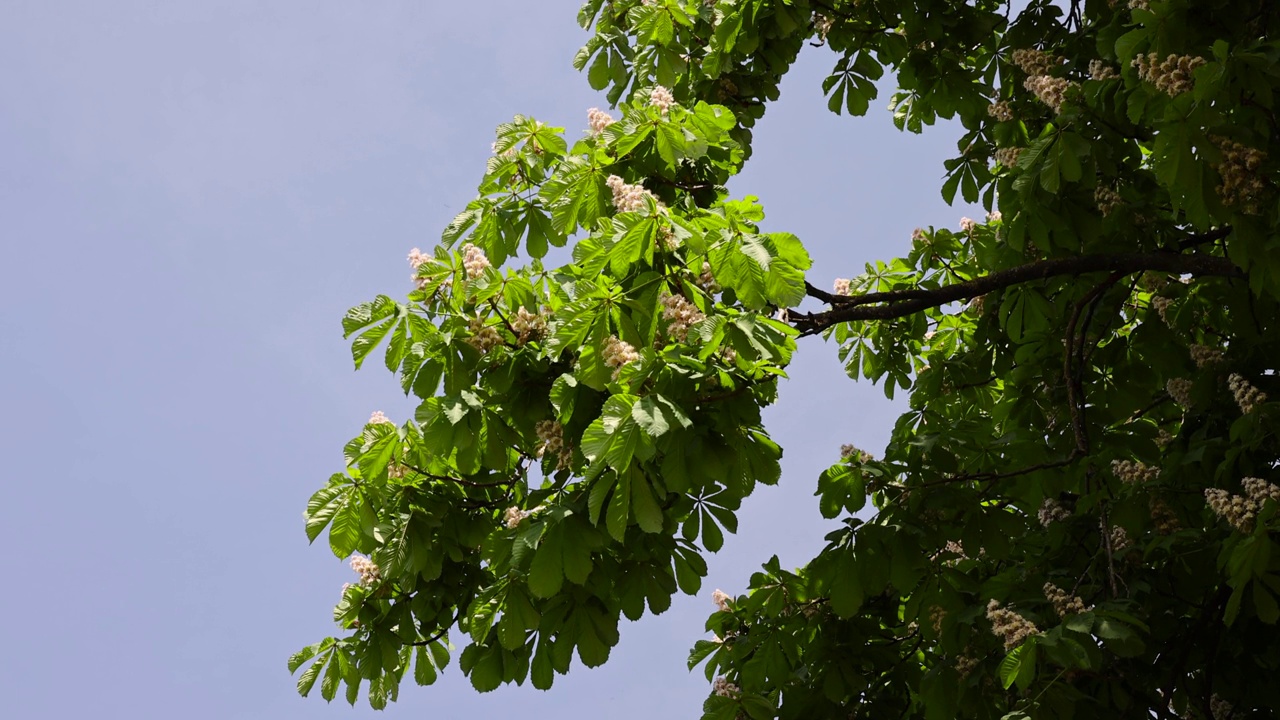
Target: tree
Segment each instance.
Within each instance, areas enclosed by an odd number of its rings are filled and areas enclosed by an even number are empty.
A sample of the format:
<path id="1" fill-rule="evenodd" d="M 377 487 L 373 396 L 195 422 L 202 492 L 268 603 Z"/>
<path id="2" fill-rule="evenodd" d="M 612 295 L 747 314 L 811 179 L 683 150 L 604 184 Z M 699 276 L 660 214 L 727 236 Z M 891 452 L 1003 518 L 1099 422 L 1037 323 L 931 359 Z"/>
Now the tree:
<path id="1" fill-rule="evenodd" d="M 334 612 L 346 635 L 308 646 L 289 661 L 302 691 L 357 700 L 363 682 L 374 708 L 396 697 L 403 676 L 429 685 L 449 660 L 448 632 L 465 644 L 457 663 L 481 692 L 514 680 L 547 689 L 577 656 L 588 667 L 606 662 L 621 618 L 665 611 L 674 592 L 695 593 L 740 504 L 758 483 L 778 483 L 780 450 L 760 422 L 802 334 L 834 339 L 850 374 L 911 395 L 881 458 L 851 447 L 816 482 L 822 515 L 844 520 L 820 554 L 798 571 L 767 562 L 742 597 L 722 596 L 689 660 L 714 680 L 703 718 L 1265 717 L 1280 710 L 1280 550 L 1280 413 L 1275 358 L 1280 355 L 1280 253 L 1275 160 L 1280 8 L 1264 0 L 1033 1 L 1016 14 L 1004 2 L 941 0 L 588 0 L 578 19 L 595 33 L 574 60 L 620 115 L 591 110 L 587 135 L 570 146 L 558 129 L 521 116 L 501 126 L 476 199 L 447 227 L 435 252 L 410 254 L 417 286 L 405 303 L 384 295 L 351 310 L 343 321 L 357 367 L 380 345 L 406 391 L 422 399 L 414 420 L 398 426 L 377 414 L 346 447 L 347 467 L 309 500 L 306 527 L 361 573 Z M 824 85 L 832 112 L 866 113 L 885 67 L 897 72 L 893 122 L 912 133 L 950 117 L 966 128 L 941 193 L 986 205 L 987 221 L 916 232 L 911 252 L 823 292 L 804 280 L 811 261 L 796 236 L 758 230 L 763 211 L 754 198 L 732 199 L 722 186 L 750 157 L 751 129 L 804 44 L 829 47 L 839 58 Z M 552 270 L 539 260 L 572 240 L 572 262 Z M 791 311 L 809 296 L 825 305 L 816 312 Z"/>

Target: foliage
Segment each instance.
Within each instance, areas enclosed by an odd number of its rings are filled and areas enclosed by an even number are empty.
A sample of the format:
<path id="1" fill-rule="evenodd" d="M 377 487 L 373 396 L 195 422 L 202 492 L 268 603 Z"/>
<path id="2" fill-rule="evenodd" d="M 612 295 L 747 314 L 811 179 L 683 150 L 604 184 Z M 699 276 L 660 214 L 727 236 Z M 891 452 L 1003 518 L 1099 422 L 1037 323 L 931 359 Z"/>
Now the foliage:
<path id="1" fill-rule="evenodd" d="M 512 681 L 546 688 L 578 658 L 588 667 L 606 662 L 621 618 L 665 611 L 674 592 L 693 593 L 755 484 L 778 482 L 780 450 L 760 423 L 801 335 L 821 334 L 835 342 L 851 376 L 909 392 L 910 404 L 880 459 L 851 448 L 816 483 L 821 514 L 844 522 L 807 566 L 788 572 L 774 558 L 706 623 L 717 639 L 696 642 L 689 661 L 716 679 L 703 718 L 948 717 L 1259 717 L 1279 710 L 1280 488 L 1276 358 L 1280 353 L 1280 249 L 1276 181 L 1280 9 L 1264 0 L 1090 0 L 1065 7 L 1035 0 L 1018 12 L 993 1 L 589 0 L 578 19 L 595 33 L 574 61 L 621 113 L 614 123 L 594 113 L 591 131 L 571 146 L 557 129 L 523 116 L 501 126 L 476 199 L 448 226 L 434 256 L 413 255 L 417 288 L 404 303 L 382 295 L 344 318 L 357 366 L 383 344 L 385 363 L 420 402 L 414 419 L 399 426 L 377 417 L 346 448 L 347 467 L 310 499 L 305 530 L 342 558 L 361 552 L 372 558 L 334 611 L 346 637 L 325 639 L 293 656 L 300 691 L 356 699 L 364 682 L 374 708 L 393 700 L 405 675 L 429 685 L 450 659 L 449 630 L 464 641 L 458 664 L 481 692 Z M 762 232 L 756 198 L 730 199 L 722 186 L 750 156 L 751 129 L 805 42 L 837 54 L 825 86 L 833 112 L 866 113 L 886 67 L 897 73 L 893 122 L 912 133 L 950 117 L 966 128 L 941 193 L 987 206 L 987 221 L 916 232 L 911 252 L 825 293 L 804 281 L 810 258 L 794 235 Z M 551 270 L 540 259 L 573 238 L 572 262 Z M 807 296 L 827 304 L 823 311 L 785 313 Z"/>

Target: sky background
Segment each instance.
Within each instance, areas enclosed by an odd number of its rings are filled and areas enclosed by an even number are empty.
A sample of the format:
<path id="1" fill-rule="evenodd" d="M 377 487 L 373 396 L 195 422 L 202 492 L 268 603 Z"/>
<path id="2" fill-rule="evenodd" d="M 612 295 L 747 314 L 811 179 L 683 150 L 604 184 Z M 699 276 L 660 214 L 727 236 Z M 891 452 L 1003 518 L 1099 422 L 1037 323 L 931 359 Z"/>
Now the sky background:
<path id="1" fill-rule="evenodd" d="M 519 112 L 565 128 L 570 140 L 585 130 L 587 107 L 606 105 L 569 62 L 588 35 L 576 25 L 577 0 L 465 3 L 310 0 L 187 2 L 8 0 L 0 4 L 0 446 L 6 461 L 0 539 L 10 554 L 0 592 L 0 616 L 9 618 L 0 660 L 0 693 L 7 717 L 18 718 L 348 718 L 372 716 L 367 706 L 298 698 L 284 662 L 298 648 L 335 632 L 330 610 L 353 573 L 321 544 L 308 547 L 300 516 L 309 495 L 342 466 L 341 447 L 378 408 L 401 422 L 413 409 L 378 362 L 356 374 L 338 322 L 347 308 L 380 293 L 408 292 L 407 250 L 434 247 L 445 224 L 474 196 L 497 124 Z M 715 587 L 738 593 L 753 570 L 775 553 L 791 568 L 815 554 L 832 523 L 821 520 L 813 493 L 817 477 L 847 441 L 879 454 L 898 409 L 874 386 L 847 381 L 831 344 L 807 338 L 766 424 L 785 449 L 783 481 L 745 501 L 739 533 L 714 557 L 700 597 L 678 596 L 666 614 L 623 625 L 621 642 L 603 669 L 575 669 L 546 694 L 527 686 L 478 695 L 453 664 L 436 686 L 420 689 L 408 681 L 385 717 L 454 718 L 519 710 L 526 718 L 696 718 L 709 687 L 701 673 L 685 670 L 687 651 L 702 632 Z M 829 114 L 819 84 L 836 58 L 825 48 L 807 48 L 756 131 L 755 156 L 730 191 L 762 198 L 768 230 L 796 232 L 816 261 L 809 279 L 823 288 L 871 260 L 903 254 L 916 225 L 956 226 L 964 210 L 945 206 L 936 189 L 959 132 L 946 126 L 916 137 L 893 129 L 884 93 L 866 119 Z"/>

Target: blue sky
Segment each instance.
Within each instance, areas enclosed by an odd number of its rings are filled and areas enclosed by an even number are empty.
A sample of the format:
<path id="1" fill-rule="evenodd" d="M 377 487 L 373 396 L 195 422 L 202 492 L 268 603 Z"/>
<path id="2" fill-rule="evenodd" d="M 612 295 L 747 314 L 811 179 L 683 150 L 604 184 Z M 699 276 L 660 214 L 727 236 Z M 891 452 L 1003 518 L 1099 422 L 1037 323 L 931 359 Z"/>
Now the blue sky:
<path id="1" fill-rule="evenodd" d="M 520 112 L 581 133 L 587 107 L 605 104 L 569 62 L 587 35 L 576 26 L 576 1 L 462 3 L 301 1 L 189 3 L 8 0 L 0 8 L 0 445 L 7 462 L 0 535 L 9 557 L 0 610 L 9 620 L 0 667 L 0 692 L 8 717 L 255 718 L 367 717 L 372 710 L 297 698 L 284 661 L 295 649 L 333 632 L 329 611 L 352 572 L 322 546 L 308 547 L 300 519 L 306 497 L 341 465 L 341 448 L 374 409 L 400 420 L 412 411 L 392 376 L 374 366 L 355 374 L 338 322 L 346 308 L 380 293 L 408 292 L 407 249 L 434 246 L 444 225 L 472 197 L 497 124 Z M 746 501 L 738 535 L 715 557 L 701 597 L 678 597 L 668 613 L 626 625 L 608 666 L 590 672 L 578 667 L 546 694 L 525 686 L 478 696 L 454 667 L 431 689 L 408 686 L 386 716 L 449 718 L 519 709 L 526 717 L 613 718 L 695 717 L 709 686 L 684 664 L 720 586 L 733 594 L 771 553 L 793 567 L 816 552 L 827 529 L 812 495 L 817 475 L 848 441 L 875 452 L 883 446 L 896 411 L 876 387 L 847 381 L 830 344 L 805 339 L 768 425 L 785 449 L 783 481 Z M 904 253 L 915 225 L 956 225 L 963 209 L 944 206 L 936 189 L 958 132 L 944 127 L 920 137 L 897 133 L 880 98 L 867 119 L 838 118 L 827 111 L 818 85 L 835 58 L 825 49 L 808 48 L 757 131 L 754 158 L 730 190 L 761 196 L 769 228 L 799 234 L 816 261 L 809 278 L 820 287 L 857 272 L 864 262 Z"/>

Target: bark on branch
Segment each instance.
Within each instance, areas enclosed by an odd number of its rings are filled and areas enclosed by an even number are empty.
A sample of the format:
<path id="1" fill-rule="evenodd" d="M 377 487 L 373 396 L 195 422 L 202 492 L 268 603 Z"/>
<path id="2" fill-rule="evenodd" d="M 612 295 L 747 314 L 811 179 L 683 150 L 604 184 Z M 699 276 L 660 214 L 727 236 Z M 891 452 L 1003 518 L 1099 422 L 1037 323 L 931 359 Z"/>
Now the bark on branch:
<path id="1" fill-rule="evenodd" d="M 933 289 L 916 288 L 851 296 L 828 293 L 806 283 L 807 294 L 833 306 L 830 310 L 813 313 L 790 312 L 791 323 L 805 335 L 815 334 L 841 322 L 891 319 L 908 316 L 935 307 L 980 296 L 1015 285 L 1060 276 L 1101 272 L 1122 273 L 1157 271 L 1198 276 L 1244 277 L 1244 273 L 1227 258 L 1200 254 L 1150 253 L 1088 255 L 1038 261 L 969 280 Z"/>

